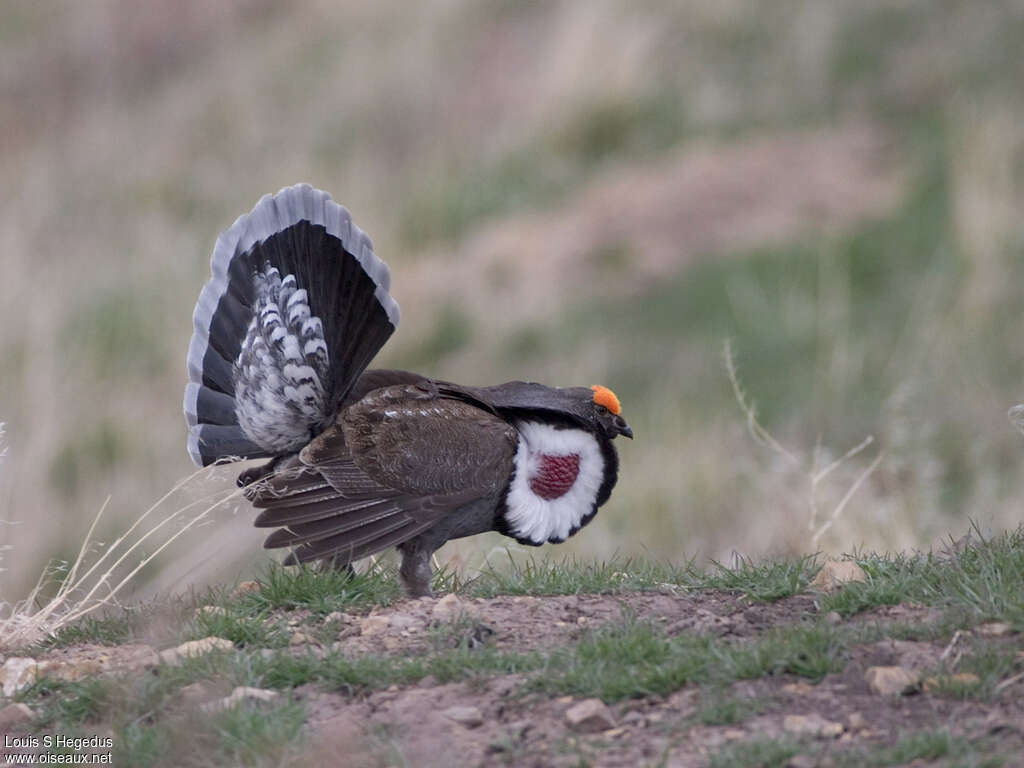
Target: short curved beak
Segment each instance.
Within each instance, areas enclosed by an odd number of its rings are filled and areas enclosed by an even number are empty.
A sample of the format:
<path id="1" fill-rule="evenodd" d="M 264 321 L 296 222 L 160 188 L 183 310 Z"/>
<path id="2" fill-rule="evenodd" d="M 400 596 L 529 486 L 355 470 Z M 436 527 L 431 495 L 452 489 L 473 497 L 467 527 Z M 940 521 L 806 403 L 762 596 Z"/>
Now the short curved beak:
<path id="1" fill-rule="evenodd" d="M 621 435 L 630 439 L 634 437 L 632 429 L 630 427 L 621 416 L 616 416 L 615 421 L 616 434 Z"/>

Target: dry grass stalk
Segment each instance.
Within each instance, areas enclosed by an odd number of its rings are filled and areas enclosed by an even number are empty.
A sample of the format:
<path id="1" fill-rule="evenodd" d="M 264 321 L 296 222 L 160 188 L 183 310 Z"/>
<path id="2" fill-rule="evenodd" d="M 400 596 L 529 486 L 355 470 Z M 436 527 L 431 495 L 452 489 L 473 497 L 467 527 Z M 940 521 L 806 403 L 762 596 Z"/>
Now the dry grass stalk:
<path id="1" fill-rule="evenodd" d="M 723 344 L 723 357 L 727 373 L 736 401 L 746 417 L 748 431 L 757 443 L 767 447 L 784 457 L 808 478 L 808 504 L 809 512 L 808 529 L 811 533 L 810 542 L 811 548 L 816 547 L 821 538 L 838 520 L 856 492 L 879 465 L 885 453 L 880 450 L 872 462 L 855 479 L 825 521 L 819 524 L 820 514 L 818 495 L 819 486 L 830 474 L 844 463 L 858 455 L 874 442 L 874 437 L 870 435 L 823 468 L 817 469 L 818 452 L 814 451 L 808 467 L 795 453 L 784 446 L 758 421 L 755 404 L 748 398 L 739 379 L 731 342 L 728 338 Z"/>
<path id="2" fill-rule="evenodd" d="M 201 475 L 216 473 L 215 467 L 200 469 L 181 480 L 137 518 L 133 524 L 107 547 L 94 540 L 96 528 L 109 502 L 109 496 L 95 517 L 72 564 L 63 577 L 59 575 L 68 565 L 47 565 L 27 597 L 16 602 L 0 601 L 0 649 L 24 646 L 48 636 L 100 608 L 117 604 L 117 596 L 142 570 L 175 541 L 191 529 L 209 518 L 216 509 L 241 496 L 241 489 L 221 490 L 192 501 L 161 517 L 149 530 L 139 530 L 146 521 L 155 517 L 164 504 Z M 122 576 L 118 571 L 148 541 L 157 545 L 150 551 L 145 551 L 138 563 Z M 59 585 L 54 596 L 43 601 L 42 595 L 46 587 L 59 579 Z M 89 554 L 98 547 L 103 547 L 103 553 L 93 562 L 88 564 Z M 181 523 L 172 531 L 168 527 L 175 522 Z"/>

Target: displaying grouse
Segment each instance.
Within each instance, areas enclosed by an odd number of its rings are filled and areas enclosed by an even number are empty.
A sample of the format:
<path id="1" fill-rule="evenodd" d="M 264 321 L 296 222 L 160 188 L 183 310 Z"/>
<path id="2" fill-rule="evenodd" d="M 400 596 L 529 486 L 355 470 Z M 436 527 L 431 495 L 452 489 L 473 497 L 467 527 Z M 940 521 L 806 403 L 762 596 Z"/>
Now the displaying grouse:
<path id="1" fill-rule="evenodd" d="M 389 294 L 390 272 L 345 208 L 306 184 L 265 196 L 218 238 L 211 260 L 212 276 L 202 290 L 195 310 L 184 402 L 190 457 L 201 466 L 220 460 L 267 458 L 271 461 L 238 477 L 248 499 L 261 511 L 255 525 L 276 528 L 264 546 L 293 548 L 286 565 L 324 559 L 341 566 L 395 545 L 401 551 L 400 580 L 409 595 L 430 595 L 430 555 L 447 541 L 495 529 L 530 546 L 563 541 L 589 522 L 608 499 L 617 479 L 618 457 L 612 441 L 618 434 L 633 438 L 615 395 L 603 386 L 558 388 L 517 381 L 489 387 L 463 386 L 399 370 L 365 370 L 399 323 L 399 306 Z"/>

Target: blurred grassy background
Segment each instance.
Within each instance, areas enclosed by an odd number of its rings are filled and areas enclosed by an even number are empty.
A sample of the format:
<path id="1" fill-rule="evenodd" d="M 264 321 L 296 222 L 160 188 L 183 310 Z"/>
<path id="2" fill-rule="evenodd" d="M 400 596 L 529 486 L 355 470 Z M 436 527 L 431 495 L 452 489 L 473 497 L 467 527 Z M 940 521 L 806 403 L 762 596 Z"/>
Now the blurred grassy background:
<path id="1" fill-rule="evenodd" d="M 622 477 L 610 505 L 561 552 L 713 558 L 811 549 L 808 468 L 824 466 L 869 434 L 877 443 L 840 466 L 817 490 L 826 516 L 881 449 L 883 460 L 816 546 L 831 550 L 925 546 L 977 519 L 984 531 L 1018 524 L 1024 499 L 1024 439 L 1007 423 L 1006 410 L 1024 398 L 1024 126 L 1024 3 L 932 0 L 793 1 L 565 2 L 297 3 L 104 0 L 7 6 L 0 29 L 0 265 L 0 420 L 7 422 L 9 451 L 0 468 L 6 599 L 18 598 L 47 558 L 72 556 L 105 497 L 112 496 L 100 537 L 106 541 L 190 471 L 180 405 L 191 316 L 216 235 L 266 192 L 307 180 L 345 204 L 391 266 L 404 322 L 378 362 L 472 384 L 523 378 L 561 385 L 603 383 L 617 391 L 638 439 L 620 446 Z M 264 556 L 244 504 L 183 541 L 149 577 L 150 590 L 239 575 Z M 802 468 L 751 439 L 720 360 L 725 338 L 732 338 L 743 383 L 768 428 L 801 459 Z M 503 540 L 486 537 L 446 548 L 444 558 L 470 567 Z"/>

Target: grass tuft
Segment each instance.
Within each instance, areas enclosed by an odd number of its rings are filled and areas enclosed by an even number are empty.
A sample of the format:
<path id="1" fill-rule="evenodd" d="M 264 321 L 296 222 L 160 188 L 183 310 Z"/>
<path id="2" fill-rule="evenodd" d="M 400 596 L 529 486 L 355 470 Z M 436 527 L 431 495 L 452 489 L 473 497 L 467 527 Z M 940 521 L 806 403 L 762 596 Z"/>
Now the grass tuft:
<path id="1" fill-rule="evenodd" d="M 957 547 L 952 547 L 946 552 L 934 553 L 858 556 L 857 561 L 869 576 L 867 582 L 850 584 L 822 599 L 823 610 L 834 610 L 843 615 L 851 615 L 874 607 L 913 602 L 944 609 L 948 615 L 959 617 L 963 624 L 991 620 L 1007 621 L 1016 631 L 1024 631 L 1024 525 L 1015 530 L 986 539 L 976 530 Z"/>
<path id="2" fill-rule="evenodd" d="M 285 567 L 272 562 L 260 576 L 260 591 L 243 594 L 236 599 L 240 610 L 258 611 L 307 609 L 317 614 L 364 608 L 386 604 L 395 600 L 400 592 L 394 572 L 390 570 L 368 572 L 361 574 L 332 569 L 322 569 L 316 566 Z"/>
<path id="3" fill-rule="evenodd" d="M 682 635 L 670 638 L 656 625 L 627 616 L 623 621 L 592 630 L 576 646 L 556 650 L 548 659 L 543 673 L 533 681 L 534 688 L 552 693 L 599 697 L 606 701 L 670 694 L 689 683 L 727 684 L 739 679 L 749 679 L 772 675 L 792 674 L 818 681 L 828 673 L 841 670 L 845 664 L 845 641 L 843 635 L 827 625 L 801 625 L 770 630 L 753 640 L 734 642 L 708 636 Z"/>
<path id="4" fill-rule="evenodd" d="M 736 566 L 730 567 L 716 561 L 712 562 L 712 571 L 696 573 L 696 580 L 701 588 L 739 592 L 755 601 L 770 602 L 804 592 L 819 567 L 816 556 L 807 556 L 799 558 L 783 558 L 756 562 L 747 558 L 737 557 Z"/>
<path id="5" fill-rule="evenodd" d="M 478 577 L 469 582 L 468 591 L 472 596 L 486 598 L 498 595 L 519 595 L 540 596 L 586 594 L 604 594 L 631 591 L 653 590 L 666 587 L 687 586 L 692 582 L 690 565 L 680 567 L 664 562 L 634 558 L 615 558 L 605 561 L 583 561 L 571 556 L 557 560 L 530 558 L 515 560 L 509 552 L 507 563 L 501 570 L 488 564 Z"/>

